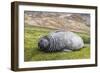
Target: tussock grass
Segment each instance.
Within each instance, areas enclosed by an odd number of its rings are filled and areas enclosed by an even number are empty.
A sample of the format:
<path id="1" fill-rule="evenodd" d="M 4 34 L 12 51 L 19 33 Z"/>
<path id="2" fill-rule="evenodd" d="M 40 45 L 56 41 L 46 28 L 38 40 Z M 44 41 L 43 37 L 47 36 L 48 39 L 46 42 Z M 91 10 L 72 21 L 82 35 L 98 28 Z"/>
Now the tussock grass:
<path id="1" fill-rule="evenodd" d="M 42 51 L 39 50 L 38 46 L 37 42 L 38 43 L 39 38 L 45 35 L 46 35 L 51 31 L 53 30 L 38 27 L 26 26 L 25 27 L 25 31 L 24 34 L 25 32 L 24 45 L 24 49 L 25 47 L 24 52 L 24 61 L 39 61 L 54 60 L 65 60 L 69 59 L 67 60 L 72 59 L 83 59 L 90 58 L 90 45 L 89 44 L 90 40 L 89 35 L 80 33 L 78 33 L 83 39 L 85 43 L 85 45 L 82 49 L 78 51 L 66 52 L 58 52 L 46 53 Z"/>

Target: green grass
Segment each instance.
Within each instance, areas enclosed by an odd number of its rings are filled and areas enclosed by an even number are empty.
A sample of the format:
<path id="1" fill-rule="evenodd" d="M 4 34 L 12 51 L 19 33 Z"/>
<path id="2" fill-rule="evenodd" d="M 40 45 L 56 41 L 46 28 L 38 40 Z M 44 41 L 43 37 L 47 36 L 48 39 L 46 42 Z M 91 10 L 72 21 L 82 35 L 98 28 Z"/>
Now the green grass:
<path id="1" fill-rule="evenodd" d="M 90 50 L 89 39 L 89 35 L 81 33 L 76 33 L 78 34 L 82 37 L 85 43 L 84 49 L 83 47 L 82 49 L 78 51 L 66 52 L 58 52 L 46 53 L 42 51 L 40 51 L 37 44 L 40 37 L 44 35 L 46 35 L 51 31 L 53 31 L 51 29 L 41 28 L 39 27 L 25 26 L 25 33 L 24 31 L 25 35 L 24 37 L 25 37 L 24 41 L 25 39 L 24 44 L 25 46 L 23 47 L 25 48 L 24 51 L 24 61 L 38 61 L 53 60 L 58 60 L 73 59 L 83 59 L 90 58 Z"/>
<path id="2" fill-rule="evenodd" d="M 76 33 L 80 36 L 81 36 L 84 41 L 84 43 L 88 43 L 86 44 L 90 43 L 90 35 L 88 34 L 80 33 Z"/>

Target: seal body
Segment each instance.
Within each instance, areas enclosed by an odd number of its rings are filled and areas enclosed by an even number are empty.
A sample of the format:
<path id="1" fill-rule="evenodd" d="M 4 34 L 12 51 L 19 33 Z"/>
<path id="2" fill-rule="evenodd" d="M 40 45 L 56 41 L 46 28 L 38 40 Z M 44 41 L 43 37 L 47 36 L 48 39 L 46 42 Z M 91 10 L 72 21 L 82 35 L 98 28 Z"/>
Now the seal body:
<path id="1" fill-rule="evenodd" d="M 56 32 L 53 32 L 48 34 L 48 35 L 41 38 L 40 39 L 38 43 L 39 48 L 44 51 L 50 52 L 59 51 L 70 51 L 77 50 L 81 49 L 84 45 L 84 43 L 81 37 L 74 33 L 69 31 L 67 32 L 60 31 Z"/>

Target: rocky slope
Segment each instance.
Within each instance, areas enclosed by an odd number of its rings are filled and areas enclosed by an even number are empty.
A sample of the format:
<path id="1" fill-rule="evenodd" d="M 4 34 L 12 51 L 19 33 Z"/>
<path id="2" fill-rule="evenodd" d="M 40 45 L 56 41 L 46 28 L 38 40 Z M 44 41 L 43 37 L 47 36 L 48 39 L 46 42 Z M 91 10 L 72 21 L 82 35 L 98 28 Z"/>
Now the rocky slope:
<path id="1" fill-rule="evenodd" d="M 89 33 L 90 31 L 90 15 L 88 14 L 82 14 L 76 13 L 78 14 L 74 13 L 67 13 L 61 12 L 63 13 L 53 12 L 34 12 L 26 11 L 24 15 L 25 17 L 25 25 L 28 25 L 37 26 L 49 28 L 61 30 L 69 31 L 80 32 Z"/>

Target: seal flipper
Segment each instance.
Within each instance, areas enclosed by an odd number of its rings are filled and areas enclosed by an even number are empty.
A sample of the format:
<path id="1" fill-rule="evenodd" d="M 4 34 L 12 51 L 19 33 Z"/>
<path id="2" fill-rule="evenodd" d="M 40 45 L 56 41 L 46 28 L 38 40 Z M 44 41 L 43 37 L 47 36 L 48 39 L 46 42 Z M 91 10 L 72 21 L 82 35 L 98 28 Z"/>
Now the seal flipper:
<path id="1" fill-rule="evenodd" d="M 73 50 L 65 48 L 62 50 L 66 52 L 71 52 Z"/>

